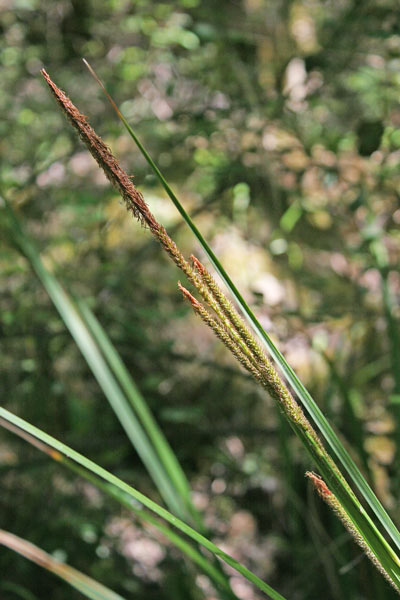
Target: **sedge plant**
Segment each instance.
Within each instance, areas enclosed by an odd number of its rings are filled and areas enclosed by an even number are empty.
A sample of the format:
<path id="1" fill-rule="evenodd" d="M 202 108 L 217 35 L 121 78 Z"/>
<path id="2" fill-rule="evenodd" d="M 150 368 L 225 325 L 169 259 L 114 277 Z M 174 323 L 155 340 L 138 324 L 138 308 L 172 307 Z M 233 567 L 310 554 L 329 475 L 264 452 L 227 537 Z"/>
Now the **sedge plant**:
<path id="1" fill-rule="evenodd" d="M 327 419 L 311 395 L 262 326 L 242 296 L 227 272 L 193 221 L 185 210 L 181 203 L 161 172 L 123 115 L 99 78 L 87 61 L 83 59 L 89 71 L 100 86 L 121 121 L 174 205 L 197 239 L 210 262 L 235 301 L 237 306 L 258 340 L 269 355 L 278 366 L 282 374 L 295 393 L 298 400 L 310 416 L 313 423 L 325 441 L 328 447 L 360 493 L 363 499 L 369 506 L 377 519 L 389 535 L 394 545 L 400 550 L 400 533 L 396 526 L 360 471 L 345 447 L 341 442 Z M 385 308 L 386 313 L 393 314 L 391 308 L 385 298 L 389 298 L 388 294 L 383 293 Z M 397 376 L 398 355 L 393 356 L 393 364 L 395 372 L 395 380 Z M 392 334 L 391 338 L 392 346 L 396 346 L 397 337 Z M 388 323 L 391 333 L 394 328 L 393 318 Z M 384 254 L 381 243 L 379 253 L 382 260 Z M 377 246 L 372 245 L 371 251 L 374 255 Z M 299 217 L 291 214 L 291 219 Z M 295 213 L 299 209 L 294 205 Z"/>
<path id="2" fill-rule="evenodd" d="M 192 229 L 203 248 L 257 335 L 257 339 L 201 261 L 193 255 L 187 260 L 164 228 L 154 217 L 140 192 L 120 166 L 117 160 L 72 102 L 52 81 L 44 69 L 42 73 L 58 104 L 112 184 L 118 189 L 126 207 L 155 238 L 167 254 L 186 277 L 193 290 L 179 282 L 178 287 L 195 312 L 231 352 L 236 359 L 271 396 L 305 448 L 318 475 L 310 470 L 307 474 L 319 495 L 331 508 L 371 562 L 391 586 L 400 594 L 400 560 L 391 544 L 399 546 L 400 534 L 344 449 L 319 409 L 248 307 L 200 233 L 187 215 L 169 186 L 115 105 L 117 112 L 183 217 Z M 201 533 L 201 523 L 191 504 L 185 482 L 183 504 L 174 504 L 173 485 L 171 490 L 163 478 L 161 484 L 167 502 L 171 498 L 170 513 L 100 467 L 21 419 L 0 408 L 1 424 L 33 443 L 52 457 L 78 473 L 133 510 L 142 510 L 130 502 L 132 497 L 149 511 L 154 513 L 240 572 L 268 596 L 280 599 L 281 595 L 239 563 L 220 550 Z M 278 363 L 295 393 L 318 424 L 321 434 L 347 471 L 351 481 L 359 490 L 363 499 L 369 504 L 375 517 L 383 524 L 391 539 L 389 543 L 371 518 L 342 473 L 337 462 L 326 449 L 313 425 L 308 419 L 280 373 L 265 352 L 265 347 Z M 204 565 L 204 557 L 178 536 L 174 543 L 212 578 L 220 590 L 221 597 L 232 594 L 221 571 L 211 563 Z M 85 307 L 77 303 L 75 307 L 78 315 L 93 333 L 98 331 Z M 174 532 L 169 530 L 167 536 L 173 541 Z M 193 528 L 186 523 L 192 520 Z"/>
<path id="3" fill-rule="evenodd" d="M 203 301 L 200 301 L 185 287 L 179 282 L 180 291 L 203 321 L 227 347 L 241 364 L 275 400 L 296 434 L 302 442 L 324 480 L 324 484 L 329 492 L 328 496 L 335 499 L 335 511 L 385 579 L 398 591 L 400 586 L 400 563 L 399 558 L 368 515 L 349 485 L 335 462 L 325 448 L 316 432 L 277 371 L 233 306 L 204 265 L 195 257 L 187 260 L 161 224 L 154 217 L 140 193 L 107 147 L 90 126 L 85 118 L 62 91 L 52 81 L 44 69 L 42 73 L 60 107 L 112 184 L 119 190 L 127 209 L 149 230 L 172 260 L 185 275 Z M 310 479 L 316 484 L 323 480 L 316 476 Z M 322 486 L 315 485 L 320 492 Z"/>

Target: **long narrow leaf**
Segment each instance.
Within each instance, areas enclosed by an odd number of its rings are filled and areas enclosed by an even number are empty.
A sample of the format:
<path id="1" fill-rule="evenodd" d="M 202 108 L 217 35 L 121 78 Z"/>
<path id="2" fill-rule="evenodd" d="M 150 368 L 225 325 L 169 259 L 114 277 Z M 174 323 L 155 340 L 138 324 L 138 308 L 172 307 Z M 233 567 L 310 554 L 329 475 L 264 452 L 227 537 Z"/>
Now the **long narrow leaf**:
<path id="1" fill-rule="evenodd" d="M 69 459 L 63 454 L 54 451 L 48 446 L 33 436 L 0 417 L 0 425 L 23 439 L 72 471 L 85 479 L 109 496 L 137 515 L 142 521 L 149 523 L 156 528 L 174 545 L 193 562 L 203 570 L 206 575 L 213 581 L 221 592 L 224 598 L 229 598 L 229 600 L 238 600 L 232 591 L 227 578 L 223 572 L 220 564 L 215 557 L 213 557 L 217 563 L 217 567 L 197 550 L 193 545 L 185 540 L 178 534 L 150 513 L 142 508 L 138 502 L 132 502 L 131 497 L 114 486 L 107 483 L 80 465 Z"/>
<path id="2" fill-rule="evenodd" d="M 183 218 L 201 245 L 205 253 L 235 300 L 242 313 L 262 343 L 267 349 L 284 374 L 287 380 L 310 415 L 313 421 L 330 447 L 345 469 L 358 489 L 396 545 L 400 550 L 400 533 L 349 454 L 322 412 L 310 394 L 261 325 L 249 307 L 224 268 L 180 202 L 163 175 L 146 150 L 120 111 L 91 66 L 84 60 L 89 70 L 101 87 L 130 135 L 154 172 L 168 195 Z"/>
<path id="3" fill-rule="evenodd" d="M 19 417 L 0 407 L 0 417 L 24 431 L 89 471 L 104 481 L 126 494 L 134 501 L 138 502 L 145 507 L 179 530 L 241 574 L 273 600 L 285 600 L 284 597 L 239 562 L 219 548 L 212 542 L 143 494 L 87 458 L 72 449 Z"/>
<path id="4" fill-rule="evenodd" d="M 197 529 L 204 534 L 205 530 L 203 520 L 191 501 L 189 484 L 183 471 L 176 457 L 153 417 L 148 407 L 116 350 L 98 320 L 85 302 L 81 300 L 76 300 L 79 309 L 97 344 L 102 351 L 118 381 L 139 417 L 143 426 L 152 442 L 165 469 L 184 501 L 187 509 L 192 517 Z M 221 570 L 217 560 L 216 565 L 220 577 L 224 579 L 227 586 L 222 591 L 231 598 L 237 598 L 232 592 L 225 575 Z"/>
<path id="5" fill-rule="evenodd" d="M 8 581 L 0 581 L 0 590 L 13 593 L 17 597 L 23 600 L 41 600 L 35 595 L 30 591 L 23 586 L 19 584 Z"/>
<path id="6" fill-rule="evenodd" d="M 191 516 L 187 509 L 187 496 L 183 499 L 172 483 L 161 462 L 122 390 L 103 356 L 79 311 L 78 307 L 52 273 L 46 269 L 39 254 L 18 220 L 10 205 L 6 202 L 6 209 L 8 213 L 15 240 L 36 273 L 45 288 L 82 353 L 130 440 L 144 463 L 164 500 L 173 512 L 190 520 Z"/>
<path id="7" fill-rule="evenodd" d="M 86 596 L 92 600 L 124 600 L 124 598 L 76 569 L 66 564 L 59 561 L 35 545 L 9 532 L 0 529 L 0 544 L 5 546 L 44 568 L 59 577 Z"/>
<path id="8" fill-rule="evenodd" d="M 112 343 L 98 320 L 85 302 L 80 299 L 75 301 L 85 321 L 120 385 L 134 408 L 166 471 L 177 489 L 186 502 L 187 507 L 196 521 L 201 525 L 201 520 L 191 501 L 189 484 L 180 464 L 155 420 L 144 399 Z"/>
<path id="9" fill-rule="evenodd" d="M 86 359 L 132 443 L 138 452 L 165 501 L 172 511 L 194 524 L 199 531 L 206 532 L 202 518 L 191 500 L 189 484 L 177 459 L 118 354 L 101 325 L 85 302 L 74 299 L 64 290 L 54 275 L 45 268 L 38 252 L 6 199 L 5 204 L 17 244 L 39 277 Z M 216 568 L 227 583 L 228 591 L 224 590 L 224 594 L 231 598 L 236 598 L 230 588 L 226 575 L 221 571 L 219 563 L 215 561 Z M 131 407 L 135 410 L 143 427 L 142 428 Z"/>

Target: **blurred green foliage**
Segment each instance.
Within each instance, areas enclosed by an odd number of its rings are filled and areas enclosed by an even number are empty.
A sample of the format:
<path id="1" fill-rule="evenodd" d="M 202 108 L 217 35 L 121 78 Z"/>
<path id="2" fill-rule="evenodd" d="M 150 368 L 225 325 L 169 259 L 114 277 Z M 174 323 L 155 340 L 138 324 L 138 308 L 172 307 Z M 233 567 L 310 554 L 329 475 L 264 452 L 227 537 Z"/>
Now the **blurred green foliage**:
<path id="1" fill-rule="evenodd" d="M 391 598 L 391 592 L 380 582 L 334 518 L 309 494 L 303 474 L 309 464 L 271 404 L 187 309 L 176 290 L 177 273 L 140 226 L 128 220 L 113 191 L 63 119 L 38 75 L 43 66 L 86 115 L 131 173 L 151 207 L 188 254 L 197 249 L 81 62 L 84 55 L 93 65 L 188 208 L 268 330 L 278 339 L 280 348 L 347 441 L 386 506 L 399 516 L 397 450 L 400 385 L 398 330 L 400 287 L 400 133 L 400 32 L 397 0 L 371 1 L 264 0 L 159 2 L 153 1 L 3 0 L 0 13 L 1 53 L 0 125 L 1 184 L 48 262 L 71 292 L 86 298 L 116 346 L 184 466 L 208 525 L 229 550 L 289 598 Z M 16 249 L 5 216 L 1 210 L 1 269 L 2 405 L 68 443 L 158 500 L 150 481 L 44 290 Z M 202 598 L 191 584 L 192 569 L 171 549 L 88 486 L 56 468 L 26 444 L 0 432 L 1 511 L 0 525 L 52 552 L 129 598 Z M 79 596 L 35 566 L 3 549 L 0 553 L 0 597 L 74 598 Z M 260 597 L 234 576 L 231 585 L 244 600 Z M 213 597 L 201 577 L 197 582 L 207 598 Z"/>

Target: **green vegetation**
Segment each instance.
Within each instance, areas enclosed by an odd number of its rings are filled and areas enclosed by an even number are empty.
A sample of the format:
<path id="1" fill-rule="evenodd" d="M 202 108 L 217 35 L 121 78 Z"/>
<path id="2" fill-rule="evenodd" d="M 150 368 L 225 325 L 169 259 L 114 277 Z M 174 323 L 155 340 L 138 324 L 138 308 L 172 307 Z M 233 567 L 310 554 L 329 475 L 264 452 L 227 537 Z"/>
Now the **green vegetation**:
<path id="1" fill-rule="evenodd" d="M 7 243 L 1 261 L 5 282 L 2 301 L 4 399 L 0 423 L 23 440 L 1 433 L 0 462 L 5 488 L 1 527 L 69 562 L 79 582 L 83 572 L 125 598 L 262 598 L 261 590 L 273 598 L 388 598 L 396 595 L 363 555 L 367 554 L 386 578 L 398 585 L 399 571 L 397 522 L 399 474 L 397 464 L 399 373 L 398 299 L 400 294 L 397 178 L 398 156 L 396 112 L 398 45 L 393 2 L 378 7 L 356 2 L 327 8 L 324 3 L 293 2 L 228 4 L 217 15 L 211 4 L 185 1 L 177 5 L 145 1 L 132 3 L 73 4 L 49 13 L 45 37 L 38 20 L 47 3 L 18 2 L 1 16 L 8 46 L 2 56 L 6 83 L 0 102 L 10 118 L 4 125 L 1 228 Z M 216 314 L 212 316 L 187 290 L 183 290 L 195 310 L 277 402 L 272 403 L 222 351 L 220 344 L 204 333 L 204 324 L 189 315 L 175 291 L 176 270 L 166 265 L 145 231 L 129 221 L 95 167 L 48 100 L 37 74 L 43 64 L 123 159 L 155 217 L 136 195 L 129 209 L 141 218 Z M 328 455 L 251 337 L 199 262 L 187 263 L 157 222 L 163 223 L 185 254 L 205 252 L 279 366 L 325 444 Z M 8 597 L 72 597 L 70 588 L 9 551 L 0 551 L 0 565 L 6 576 L 0 587 Z M 138 154 L 78 60 L 83 54 L 95 66 L 120 107 L 131 136 L 147 141 L 149 166 Z M 322 475 L 329 488 L 311 473 L 309 477 L 333 513 L 313 496 L 304 474 L 310 467 Z M 158 179 L 196 236 L 184 229 L 162 193 Z M 303 451 L 276 405 L 280 405 L 312 460 Z M 230 564 L 254 585 L 223 567 L 212 555 Z M 182 536 L 182 532 L 212 552 L 205 555 Z M 41 459 L 26 440 L 57 461 Z M 189 218 L 167 181 L 194 217 Z M 161 520 L 127 498 L 131 495 Z M 352 492 L 336 467 L 343 468 Z M 103 391 L 113 411 L 106 410 Z"/>

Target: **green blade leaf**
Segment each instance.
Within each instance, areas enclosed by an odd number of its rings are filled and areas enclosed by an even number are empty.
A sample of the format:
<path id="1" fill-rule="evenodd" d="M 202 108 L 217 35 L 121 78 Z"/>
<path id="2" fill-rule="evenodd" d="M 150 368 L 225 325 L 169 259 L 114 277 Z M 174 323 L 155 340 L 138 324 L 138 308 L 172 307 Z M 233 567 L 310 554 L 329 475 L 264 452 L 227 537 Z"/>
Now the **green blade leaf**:
<path id="1" fill-rule="evenodd" d="M 82 352 L 132 443 L 142 460 L 167 504 L 173 512 L 194 524 L 204 534 L 206 530 L 202 518 L 191 500 L 189 483 L 177 459 L 118 354 L 101 325 L 85 302 L 70 297 L 53 274 L 46 269 L 33 243 L 29 238 L 11 207 L 5 198 L 5 204 L 17 244 L 44 285 L 65 323 Z M 225 596 L 236 598 L 231 589 L 226 575 L 221 571 L 219 563 L 215 559 L 215 563 L 227 585 L 223 589 Z M 131 406 L 135 411 L 144 429 L 132 411 Z"/>
<path id="2" fill-rule="evenodd" d="M 33 544 L 9 532 L 0 529 L 0 543 L 56 575 L 86 596 L 92 600 L 124 600 L 124 598 L 78 570 L 66 564 L 59 561 Z"/>
<path id="3" fill-rule="evenodd" d="M 179 530 L 241 574 L 273 600 L 285 600 L 285 598 L 243 565 L 226 553 L 205 537 L 162 507 L 134 488 L 124 482 L 92 461 L 72 449 L 19 417 L 0 407 L 0 417 L 38 440 L 95 475 L 112 486 L 129 496 L 134 502 L 138 502 L 152 512 Z"/>
<path id="4" fill-rule="evenodd" d="M 171 200 L 199 242 L 208 258 L 230 292 L 247 321 L 263 345 L 280 368 L 286 379 L 309 414 L 325 440 L 348 474 L 361 494 L 392 539 L 400 550 L 400 533 L 385 509 L 378 499 L 324 415 L 310 394 L 261 325 L 249 307 L 224 268 L 180 202 L 158 167 L 152 159 L 108 93 L 105 87 L 92 68 L 84 58 L 84 62 L 93 76 L 101 87 L 130 135 L 155 174 Z"/>
<path id="5" fill-rule="evenodd" d="M 192 544 L 188 542 L 161 521 L 155 517 L 149 512 L 141 508 L 138 502 L 133 503 L 130 497 L 114 486 L 107 483 L 96 476 L 90 471 L 86 469 L 59 453 L 54 451 L 44 443 L 10 423 L 0 417 L 0 425 L 23 439 L 46 454 L 54 460 L 62 464 L 72 471 L 85 479 L 129 510 L 134 512 L 142 521 L 149 523 L 156 528 L 174 545 L 178 548 L 191 560 L 204 571 L 207 576 L 215 583 L 217 588 L 221 591 L 222 597 L 231 600 L 238 600 L 236 595 L 232 591 L 227 577 L 221 568 L 221 564 L 217 560 L 215 556 L 213 556 L 214 561 L 210 561 L 197 550 Z M 213 563 L 215 560 L 217 567 Z"/>
<path id="6" fill-rule="evenodd" d="M 86 323 L 126 396 L 132 405 L 156 451 L 158 456 L 171 480 L 185 502 L 195 521 L 201 526 L 201 519 L 193 505 L 190 496 L 190 489 L 188 481 L 181 466 L 146 403 L 115 348 L 100 323 L 87 304 L 87 303 L 80 299 L 75 300 Z"/>
<path id="7" fill-rule="evenodd" d="M 42 283 L 87 362 L 132 444 L 138 453 L 163 498 L 172 511 L 186 519 L 191 520 L 191 513 L 187 510 L 188 502 L 188 495 L 182 496 L 172 483 L 171 478 L 165 470 L 152 444 L 148 438 L 112 371 L 103 356 L 100 349 L 80 313 L 78 306 L 61 285 L 56 278 L 44 265 L 38 252 L 17 218 L 10 205 L 6 202 L 5 206 L 16 242 Z"/>

